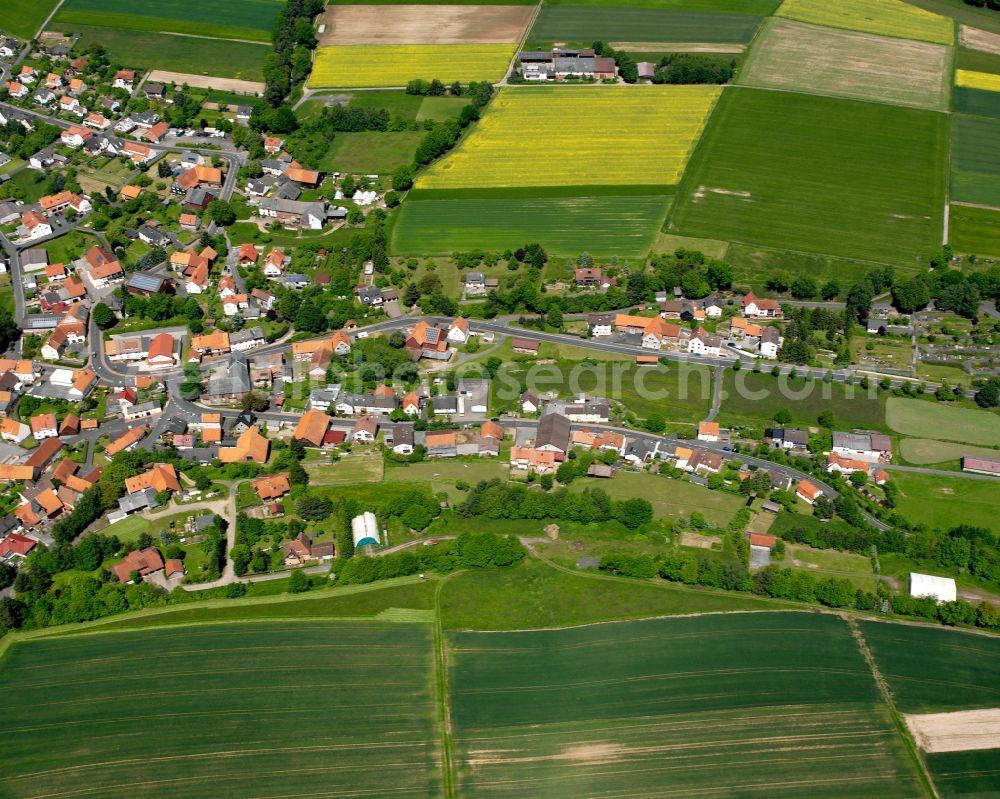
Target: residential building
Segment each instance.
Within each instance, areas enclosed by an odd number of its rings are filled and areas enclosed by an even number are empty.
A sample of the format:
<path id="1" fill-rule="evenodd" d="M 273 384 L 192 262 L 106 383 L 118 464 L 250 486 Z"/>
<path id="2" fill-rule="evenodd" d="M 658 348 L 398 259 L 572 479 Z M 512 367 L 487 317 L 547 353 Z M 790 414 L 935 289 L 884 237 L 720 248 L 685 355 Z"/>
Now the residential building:
<path id="1" fill-rule="evenodd" d="M 270 449 L 270 441 L 258 431 L 257 426 L 253 426 L 240 435 L 233 447 L 219 447 L 219 459 L 224 463 L 249 462 L 266 463 Z"/>
<path id="2" fill-rule="evenodd" d="M 352 437 L 355 442 L 360 443 L 374 443 L 378 430 L 378 422 L 374 416 L 362 416 L 357 421 L 352 431 Z"/>

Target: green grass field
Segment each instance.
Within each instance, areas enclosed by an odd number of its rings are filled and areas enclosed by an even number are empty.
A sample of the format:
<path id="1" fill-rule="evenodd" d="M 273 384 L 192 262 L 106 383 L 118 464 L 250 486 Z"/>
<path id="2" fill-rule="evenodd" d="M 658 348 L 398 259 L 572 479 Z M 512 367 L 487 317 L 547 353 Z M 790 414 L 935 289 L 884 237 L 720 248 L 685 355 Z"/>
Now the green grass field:
<path id="1" fill-rule="evenodd" d="M 335 171 L 358 174 L 389 174 L 400 166 L 412 163 L 417 146 L 426 134 L 421 131 L 402 131 L 393 133 L 371 132 L 361 132 L 339 133 L 335 135 L 329 149 L 317 165 L 320 170 L 327 172 Z"/>
<path id="2" fill-rule="evenodd" d="M 588 46 L 595 40 L 619 43 L 637 42 L 745 44 L 751 40 L 761 20 L 757 17 L 740 14 L 714 13 L 647 7 L 636 8 L 560 5 L 545 4 L 527 38 L 531 50 L 556 43 L 580 43 Z"/>
<path id="3" fill-rule="evenodd" d="M 937 438 L 956 442 L 1000 447 L 1000 414 L 990 411 L 949 406 L 928 401 L 891 397 L 886 404 L 886 422 L 893 431 L 906 435 L 926 437 L 937 432 Z"/>
<path id="4" fill-rule="evenodd" d="M 955 51 L 955 63 L 956 69 L 968 70 L 977 72 L 994 73 L 1000 73 L 1000 53 L 985 52 L 965 47 L 957 47 Z"/>
<path id="5" fill-rule="evenodd" d="M 1000 118 L 1000 92 L 995 92 L 959 86 L 955 86 L 952 90 L 952 108 L 955 112 L 987 117 Z"/>
<path id="6" fill-rule="evenodd" d="M 849 386 L 817 380 L 807 383 L 802 377 L 791 381 L 786 378 L 777 378 L 765 373 L 753 373 L 745 370 L 737 373 L 727 369 L 723 386 L 724 393 L 719 420 L 726 424 L 748 424 L 761 427 L 770 426 L 770 416 L 783 407 L 791 413 L 793 426 L 816 426 L 819 413 L 828 410 L 833 413 L 837 427 L 862 428 L 880 430 L 885 429 L 885 397 L 872 396 L 859 386 Z"/>
<path id="7" fill-rule="evenodd" d="M 12 797 L 80 793 L 113 797 L 145 795 L 162 797 L 347 795 L 355 790 L 379 797 L 399 792 L 431 796 L 439 791 L 441 775 L 436 751 L 430 629 L 427 625 L 313 621 L 167 628 L 16 643 L 0 665 L 4 682 L 17 681 L 20 690 L 6 702 L 4 730 L 0 734 L 5 752 L 4 795 Z"/>
<path id="8" fill-rule="evenodd" d="M 953 205 L 950 208 L 949 242 L 957 252 L 990 256 L 1000 256 L 1000 211 L 982 208 Z"/>
<path id="9" fill-rule="evenodd" d="M 631 622 L 554 631 L 450 634 L 451 685 L 456 750 L 460 765 L 458 785 L 463 795 L 556 797 L 653 796 L 911 797 L 924 795 L 919 779 L 845 622 L 832 617 L 782 613 Z"/>
<path id="10" fill-rule="evenodd" d="M 912 522 L 919 522 L 943 529 L 947 529 L 963 524 L 994 528 L 1000 511 L 1000 486 L 994 481 L 914 473 L 892 472 L 892 478 L 899 489 L 897 508 L 900 514 Z"/>
<path id="11" fill-rule="evenodd" d="M 858 588 L 865 591 L 874 592 L 876 587 L 875 577 L 872 568 L 871 559 L 862 555 L 832 550 L 817 549 L 801 544 L 786 544 L 786 560 L 778 562 L 779 566 L 792 568 L 810 573 L 818 579 L 833 578 L 847 578 Z"/>
<path id="12" fill-rule="evenodd" d="M 1000 206 L 1000 119 L 962 115 L 953 115 L 951 200 L 958 202 L 965 202 L 980 205 Z"/>
<path id="13" fill-rule="evenodd" d="M 56 0 L 5 0 L 0 9 L 0 29 L 23 40 L 29 40 L 35 37 L 40 27 L 56 4 Z"/>
<path id="14" fill-rule="evenodd" d="M 665 216 L 670 196 L 665 194 L 596 194 L 577 196 L 575 191 L 564 191 L 562 196 L 531 196 L 537 192 L 512 190 L 501 194 L 486 192 L 477 196 L 434 199 L 434 192 L 419 192 L 405 201 L 393 231 L 392 250 L 394 254 L 442 255 L 473 249 L 502 251 L 536 241 L 551 253 L 575 256 L 584 251 L 599 256 L 644 256 L 649 250 Z"/>
<path id="15" fill-rule="evenodd" d="M 785 0 L 777 13 L 780 16 L 812 24 L 902 38 L 926 41 L 949 45 L 954 41 L 954 25 L 949 19 L 934 12 L 918 8 L 921 3 L 910 4 L 899 0 L 839 0 L 835 3 L 829 3 L 822 0 Z"/>
<path id="16" fill-rule="evenodd" d="M 444 97 L 428 96 L 423 98 L 416 116 L 417 121 L 425 121 L 430 120 L 441 121 L 458 116 L 464 106 L 468 104 L 465 97 L 443 96 Z"/>
<path id="17" fill-rule="evenodd" d="M 782 19 L 769 19 L 740 72 L 739 83 L 749 86 L 835 96 L 941 110 L 947 109 L 951 79 L 947 69 L 949 49 L 939 45 L 820 27 Z"/>
<path id="18" fill-rule="evenodd" d="M 306 462 L 304 465 L 310 476 L 310 485 L 351 485 L 356 483 L 373 482 L 381 481 L 383 473 L 383 461 L 380 455 L 376 453 L 352 453 L 331 464 L 327 465 L 320 462 Z"/>
<path id="19" fill-rule="evenodd" d="M 724 527 L 732 517 L 745 503 L 745 499 L 736 495 L 715 491 L 684 481 L 665 478 L 655 474 L 622 472 L 609 480 L 577 480 L 570 484 L 570 491 L 581 491 L 585 489 L 599 488 L 615 499 L 645 498 L 652 502 L 655 518 L 670 518 L 689 517 L 692 512 L 700 512 L 708 522 L 717 527 Z"/>
<path id="20" fill-rule="evenodd" d="M 72 31 L 82 36 L 76 46 L 81 50 L 96 44 L 104 46 L 114 60 L 146 69 L 157 69 L 255 81 L 263 80 L 262 65 L 270 49 L 262 44 L 254 44 L 235 41 L 215 40 L 207 43 L 203 38 L 73 24 Z"/>
<path id="21" fill-rule="evenodd" d="M 741 88 L 727 89 L 689 165 L 670 218 L 669 232 L 863 260 L 880 261 L 914 269 L 926 263 L 929 255 L 940 248 L 943 212 L 947 116 L 909 108 Z"/>
<path id="22" fill-rule="evenodd" d="M 900 452 L 904 459 L 911 464 L 920 465 L 942 464 L 946 462 L 953 462 L 957 469 L 959 459 L 965 456 L 975 456 L 989 458 L 1000 458 L 1000 450 L 919 438 L 905 438 L 900 443 Z"/>
<path id="23" fill-rule="evenodd" d="M 180 0 L 65 0 L 50 26 L 58 31 L 79 24 L 146 32 L 171 32 L 223 39 L 240 39 L 270 43 L 272 30 L 282 3 L 277 0 L 215 0 L 210 4 L 193 4 Z"/>

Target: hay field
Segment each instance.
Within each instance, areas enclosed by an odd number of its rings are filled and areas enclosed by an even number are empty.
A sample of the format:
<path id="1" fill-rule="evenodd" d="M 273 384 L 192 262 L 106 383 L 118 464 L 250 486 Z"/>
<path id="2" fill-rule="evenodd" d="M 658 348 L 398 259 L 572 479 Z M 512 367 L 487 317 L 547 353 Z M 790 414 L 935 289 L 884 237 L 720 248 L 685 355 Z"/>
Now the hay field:
<path id="1" fill-rule="evenodd" d="M 469 44 L 514 43 L 519 41 L 534 10 L 530 6 L 516 5 L 479 6 L 475 5 L 402 5 L 330 5 L 317 22 L 326 26 L 324 33 L 318 36 L 320 46 L 375 44 Z"/>
<path id="2" fill-rule="evenodd" d="M 1000 206 L 1000 119 L 957 114 L 953 118 L 951 200 L 981 205 Z"/>
<path id="3" fill-rule="evenodd" d="M 937 439 L 977 445 L 1000 446 L 1000 414 L 992 411 L 954 407 L 929 401 L 896 397 L 889 397 L 886 406 L 886 422 L 893 431 L 905 435 L 924 437 L 935 431 L 939 432 Z"/>
<path id="4" fill-rule="evenodd" d="M 947 461 L 956 461 L 965 456 L 1000 459 L 1000 450 L 953 443 L 920 438 L 904 438 L 900 443 L 900 453 L 907 462 L 917 465 L 923 465 L 943 463 Z"/>
<path id="5" fill-rule="evenodd" d="M 738 88 L 727 89 L 686 172 L 668 224 L 670 233 L 887 263 L 916 270 L 939 248 L 942 237 L 948 119 L 946 115 L 917 109 L 789 93 Z"/>
<path id="6" fill-rule="evenodd" d="M 952 205 L 950 209 L 949 242 L 958 252 L 992 256 L 1000 256 L 1000 211 L 989 209 Z"/>
<path id="7" fill-rule="evenodd" d="M 949 49 L 939 45 L 814 26 L 782 19 L 773 19 L 765 23 L 765 29 L 740 72 L 739 81 L 743 85 L 799 91 L 810 94 L 823 94 L 943 110 L 947 107 L 949 86 L 946 76 Z"/>
<path id="8" fill-rule="evenodd" d="M 178 627 L 66 637 L 15 644 L 0 665 L 0 680 L 20 686 L 5 702 L 5 720 L 0 736 L 4 750 L 3 795 L 9 797 L 49 796 L 156 797 L 160 799 L 201 799 L 208 796 L 285 797 L 332 795 L 436 795 L 441 775 L 437 756 L 429 625 L 364 622 L 282 621 Z"/>
<path id="9" fill-rule="evenodd" d="M 955 81 L 956 85 L 968 88 L 977 89 L 995 92 L 1000 92 L 1000 75 L 969 70 L 959 69 L 956 70 Z"/>
<path id="10" fill-rule="evenodd" d="M 837 0 L 833 3 L 826 0 L 785 0 L 775 15 L 812 24 L 908 39 L 912 39 L 950 45 L 954 40 L 954 23 L 950 19 L 899 0 Z"/>
<path id="11" fill-rule="evenodd" d="M 715 86 L 570 86 L 566 87 L 508 88 L 501 90 L 467 140 L 417 178 L 417 188 L 518 187 L 632 185 L 676 185 L 721 90 Z"/>
<path id="12" fill-rule="evenodd" d="M 995 480 L 973 479 L 960 475 L 953 477 L 898 471 L 891 474 L 899 490 L 898 511 L 905 519 L 946 530 L 961 524 L 995 528 L 1000 509 L 1000 484 Z"/>
<path id="13" fill-rule="evenodd" d="M 582 196 L 532 197 L 524 192 L 513 191 L 507 196 L 476 196 L 435 199 L 435 192 L 419 192 L 403 205 L 393 230 L 392 251 L 397 254 L 442 255 L 479 248 L 501 251 L 523 245 L 525 241 L 539 242 L 548 252 L 576 257 L 582 250 L 595 255 L 642 256 L 648 252 L 665 217 L 670 195 L 610 195 L 590 194 Z"/>
<path id="14" fill-rule="evenodd" d="M 645 42 L 746 44 L 751 40 L 761 21 L 760 17 L 743 14 L 714 13 L 646 7 L 634 8 L 561 5 L 544 4 L 529 34 L 528 41 L 531 49 L 539 49 L 556 42 L 577 42 L 589 46 L 595 40 L 610 42 Z"/>
<path id="15" fill-rule="evenodd" d="M 458 784 L 462 796 L 552 798 L 626 796 L 910 797 L 924 795 L 913 767 L 876 692 L 874 681 L 845 623 L 835 617 L 789 613 L 768 613 L 625 622 L 571 629 L 515 633 L 458 633 L 449 635 L 454 736 L 459 763 Z"/>
<path id="16" fill-rule="evenodd" d="M 514 52 L 514 44 L 472 45 L 454 44 L 450 45 L 350 45 L 318 48 L 313 70 L 307 81 L 308 88 L 372 88 L 404 86 L 412 79 L 421 78 L 427 80 L 436 78 L 446 83 L 488 80 L 494 82 L 503 77 Z"/>

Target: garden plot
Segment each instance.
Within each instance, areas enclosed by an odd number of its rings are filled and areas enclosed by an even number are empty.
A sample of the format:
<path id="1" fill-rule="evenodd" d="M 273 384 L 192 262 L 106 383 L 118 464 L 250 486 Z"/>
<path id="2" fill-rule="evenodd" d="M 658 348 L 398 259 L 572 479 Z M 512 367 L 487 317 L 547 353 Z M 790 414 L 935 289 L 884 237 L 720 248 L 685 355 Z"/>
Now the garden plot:
<path id="1" fill-rule="evenodd" d="M 516 5 L 369 5 L 331 5 L 319 20 L 326 30 L 318 37 L 320 46 L 376 44 L 470 44 L 513 43 L 519 41 L 533 13 L 532 6 Z"/>
<path id="2" fill-rule="evenodd" d="M 938 109 L 945 108 L 948 95 L 947 68 L 947 48 L 939 45 L 819 27 L 780 19 L 768 21 L 764 34 L 755 46 L 740 75 L 740 83 L 757 87 L 783 89 Z"/>

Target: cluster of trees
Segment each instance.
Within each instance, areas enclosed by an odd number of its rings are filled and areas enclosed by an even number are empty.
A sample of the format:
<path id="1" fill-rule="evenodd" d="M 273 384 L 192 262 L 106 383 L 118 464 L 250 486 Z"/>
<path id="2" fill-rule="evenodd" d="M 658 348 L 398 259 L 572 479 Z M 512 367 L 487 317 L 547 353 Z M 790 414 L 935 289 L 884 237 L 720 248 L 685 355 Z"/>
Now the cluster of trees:
<path id="1" fill-rule="evenodd" d="M 489 103 L 494 91 L 492 84 L 486 82 L 478 83 L 472 82 L 468 87 L 469 104 L 463 107 L 458 116 L 435 124 L 428 132 L 417 148 L 414 158 L 416 167 L 427 165 L 447 152 L 455 146 L 463 130 L 473 122 L 479 119 L 481 110 Z"/>
<path id="2" fill-rule="evenodd" d="M 595 41 L 592 46 L 597 56 L 613 58 L 615 60 L 619 74 L 624 82 L 629 83 L 636 83 L 638 80 L 638 70 L 637 65 L 631 53 L 623 50 L 615 50 L 606 43 L 599 41 Z"/>
<path id="3" fill-rule="evenodd" d="M 305 529 L 306 525 L 300 518 L 289 521 L 266 521 L 250 517 L 241 512 L 237 514 L 234 544 L 230 554 L 236 576 L 243 576 L 251 569 L 256 573 L 268 572 L 271 567 L 271 555 L 269 550 L 263 547 L 255 549 L 259 543 L 269 537 L 276 545 L 283 540 L 293 538 Z"/>
<path id="4" fill-rule="evenodd" d="M 911 313 L 924 309 L 933 299 L 938 309 L 951 311 L 970 320 L 976 318 L 981 300 L 989 298 L 1000 299 L 1000 265 L 996 265 L 987 270 L 965 273 L 947 267 L 947 260 L 940 268 L 905 279 L 896 280 L 892 286 L 893 303 L 902 313 Z"/>
<path id="5" fill-rule="evenodd" d="M 340 584 L 359 584 L 428 571 L 448 573 L 460 568 L 500 568 L 509 566 L 522 561 L 526 553 L 524 548 L 515 536 L 498 536 L 492 533 L 473 534 L 464 532 L 455 539 L 379 557 L 365 558 L 338 559 L 333 563 L 332 570 Z"/>
<path id="6" fill-rule="evenodd" d="M 313 25 L 313 18 L 324 10 L 324 0 L 288 0 L 277 16 L 273 37 L 273 51 L 268 55 L 263 68 L 265 83 L 264 100 L 270 107 L 276 108 L 280 106 L 293 87 L 307 76 L 311 68 L 311 50 L 317 45 Z"/>
<path id="7" fill-rule="evenodd" d="M 163 293 L 152 294 L 148 297 L 135 295 L 122 291 L 123 311 L 126 316 L 136 316 L 156 321 L 165 321 L 175 319 L 191 325 L 196 321 L 200 322 L 205 314 L 197 301 L 192 297 L 184 297 Z"/>
<path id="8" fill-rule="evenodd" d="M 585 523 L 616 521 L 629 529 L 635 530 L 652 521 L 653 515 L 652 507 L 648 500 L 637 498 L 613 501 L 602 489 L 586 489 L 578 493 L 561 488 L 551 492 L 532 490 L 523 485 L 511 484 L 495 479 L 481 482 L 471 489 L 465 501 L 455 509 L 461 518 L 483 517 L 494 519 L 543 519 L 564 520 Z"/>
<path id="9" fill-rule="evenodd" d="M 987 8 L 996 11 L 1000 10 L 1000 0 L 964 0 L 965 4 L 980 8 Z"/>
<path id="10" fill-rule="evenodd" d="M 407 94 L 421 96 L 443 96 L 447 94 L 454 96 L 462 96 L 464 90 L 460 82 L 456 81 L 447 87 L 442 82 L 436 78 L 430 81 L 418 78 L 409 81 L 405 90 Z"/>
<path id="11" fill-rule="evenodd" d="M 676 53 L 662 57 L 651 81 L 655 84 L 726 84 L 733 78 L 737 62 L 733 60 L 725 60 L 708 55 L 689 53 Z"/>
<path id="12" fill-rule="evenodd" d="M 913 597 L 901 594 L 891 597 L 891 610 L 897 614 L 934 620 L 949 626 L 961 625 L 974 626 L 987 629 L 1000 629 L 1000 610 L 994 605 L 985 601 L 975 606 L 961 599 L 938 604 L 934 599 Z"/>
<path id="13" fill-rule="evenodd" d="M 29 132 L 17 121 L 9 119 L 6 124 L 0 127 L 0 140 L 3 144 L 3 149 L 8 155 L 26 160 L 40 150 L 47 147 L 60 137 L 61 131 L 59 127 L 37 119 L 33 120 L 34 130 Z"/>

